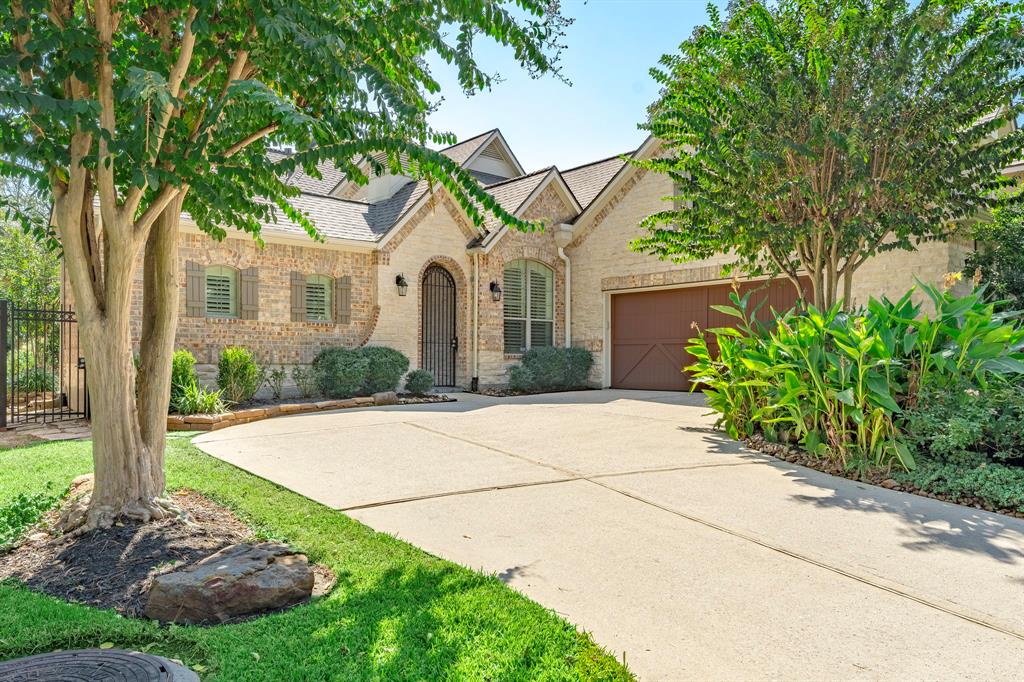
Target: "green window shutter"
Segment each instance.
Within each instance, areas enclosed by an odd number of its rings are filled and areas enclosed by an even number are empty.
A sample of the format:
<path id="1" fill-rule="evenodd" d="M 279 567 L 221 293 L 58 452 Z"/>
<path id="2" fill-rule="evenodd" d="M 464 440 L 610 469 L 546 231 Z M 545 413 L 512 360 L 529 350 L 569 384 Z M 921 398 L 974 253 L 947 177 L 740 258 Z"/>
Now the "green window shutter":
<path id="1" fill-rule="evenodd" d="M 332 296 L 332 282 L 330 278 L 319 275 L 310 275 L 306 281 L 306 320 L 311 321 L 329 321 L 333 319 Z"/>
<path id="2" fill-rule="evenodd" d="M 199 264 L 189 260 L 186 264 L 186 316 L 191 317 L 204 317 L 206 312 L 205 287 L 205 269 Z"/>
<path id="3" fill-rule="evenodd" d="M 258 267 L 251 267 L 241 271 L 240 276 L 240 319 L 258 320 L 259 300 Z"/>
<path id="4" fill-rule="evenodd" d="M 222 317 L 231 318 L 238 317 L 238 284 L 237 271 L 227 267 L 219 266 L 206 267 L 205 282 L 206 313 L 207 317 Z"/>
<path id="5" fill-rule="evenodd" d="M 335 304 L 334 319 L 337 324 L 349 324 L 351 321 L 351 276 L 346 275 L 336 278 L 334 282 L 335 292 Z"/>
<path id="6" fill-rule="evenodd" d="M 306 277 L 302 272 L 292 271 L 290 280 L 291 284 L 291 321 L 296 322 L 301 322 L 306 320 Z"/>

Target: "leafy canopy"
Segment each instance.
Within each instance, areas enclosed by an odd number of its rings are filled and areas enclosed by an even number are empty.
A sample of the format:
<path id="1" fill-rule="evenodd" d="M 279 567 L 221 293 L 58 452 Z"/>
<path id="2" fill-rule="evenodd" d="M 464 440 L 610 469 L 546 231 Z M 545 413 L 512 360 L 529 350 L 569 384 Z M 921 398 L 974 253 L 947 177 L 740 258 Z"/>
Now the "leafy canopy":
<path id="1" fill-rule="evenodd" d="M 779 0 L 772 3 L 743 0 L 732 4 L 725 19 L 709 5 L 710 20 L 651 72 L 664 89 L 644 127 L 666 144 L 661 158 L 637 161 L 637 165 L 671 176 L 677 187 L 674 207 L 650 216 L 644 223 L 647 233 L 633 248 L 682 262 L 733 250 L 741 267 L 752 273 L 785 274 L 795 283 L 800 269 L 810 275 L 818 306 L 831 304 L 841 283 L 847 295 L 854 271 L 879 250 L 913 249 L 918 241 L 946 237 L 954 222 L 998 203 L 996 190 L 1008 182 L 1000 173 L 1020 152 L 1024 133 L 1014 130 L 1013 121 L 1022 111 L 1024 40 L 1020 3 L 981 0 Z"/>
<path id="2" fill-rule="evenodd" d="M 360 165 L 368 160 L 373 173 L 401 167 L 451 188 L 475 221 L 483 210 L 495 211 L 511 224 L 522 224 L 504 212 L 449 160 L 421 145 L 454 142 L 451 136 L 432 130 L 425 121 L 440 87 L 426 66 L 425 56 L 432 52 L 457 70 L 460 86 L 468 92 L 490 87 L 493 78 L 474 61 L 474 44 L 483 37 L 511 48 L 518 62 L 533 74 L 556 71 L 564 20 L 556 0 L 518 0 L 514 3 L 480 0 L 101 0 L 94 4 L 67 0 L 0 0 L 0 174 L 25 176 L 40 188 L 66 192 L 76 158 L 93 170 L 104 222 L 112 222 L 114 204 L 143 230 L 169 199 L 187 189 L 183 207 L 202 229 L 220 238 L 230 226 L 258 236 L 260 225 L 276 208 L 317 236 L 316 228 L 288 203 L 298 193 L 281 178 L 299 166 L 318 178 L 317 163 L 331 159 L 352 178 L 366 180 Z M 293 156 L 267 155 L 271 145 L 294 148 Z"/>
<path id="3" fill-rule="evenodd" d="M 978 249 L 967 258 L 964 274 L 970 278 L 979 273 L 981 281 L 988 283 L 995 298 L 1006 300 L 1012 309 L 1024 309 L 1024 206 L 1018 204 L 997 209 L 993 213 L 992 220 L 978 222 L 974 227 L 973 234 Z"/>

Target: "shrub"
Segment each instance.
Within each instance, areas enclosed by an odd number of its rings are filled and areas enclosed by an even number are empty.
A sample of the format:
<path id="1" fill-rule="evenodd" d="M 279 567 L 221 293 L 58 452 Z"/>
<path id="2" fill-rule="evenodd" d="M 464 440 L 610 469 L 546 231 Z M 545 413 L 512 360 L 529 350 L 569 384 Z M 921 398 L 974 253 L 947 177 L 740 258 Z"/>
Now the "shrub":
<path id="1" fill-rule="evenodd" d="M 260 370 L 251 351 L 243 347 L 227 347 L 221 353 L 218 365 L 217 385 L 221 391 L 223 399 L 233 404 L 242 403 L 252 399 L 260 387 Z"/>
<path id="2" fill-rule="evenodd" d="M 261 378 L 260 385 L 266 385 L 270 390 L 273 398 L 276 400 L 280 399 L 283 393 L 283 386 L 284 380 L 287 375 L 285 367 L 283 365 L 273 369 L 265 367 L 260 367 Z"/>
<path id="3" fill-rule="evenodd" d="M 381 346 L 372 346 L 363 348 L 358 352 L 369 361 L 368 370 L 363 389 L 366 394 L 371 394 L 384 391 L 394 391 L 409 367 L 410 361 L 404 354 L 392 348 Z"/>
<path id="4" fill-rule="evenodd" d="M 1001 382 L 993 383 L 984 387 L 976 387 L 965 381 L 939 389 L 927 388 L 922 391 L 914 407 L 906 411 L 905 431 L 920 453 L 940 462 L 973 466 L 987 462 L 1004 463 L 1024 463 L 1024 387 Z"/>
<path id="5" fill-rule="evenodd" d="M 51 392 L 56 391 L 57 383 L 56 376 L 52 373 L 40 367 L 27 367 L 25 368 L 20 368 L 16 376 L 13 381 L 21 392 Z"/>
<path id="6" fill-rule="evenodd" d="M 188 385 L 198 382 L 194 367 L 195 365 L 195 359 L 192 353 L 187 350 L 176 350 L 172 356 L 171 383 L 171 403 L 172 405 Z"/>
<path id="7" fill-rule="evenodd" d="M 982 385 L 1024 372 L 1024 331 L 1009 314 L 995 313 L 995 304 L 984 301 L 984 287 L 961 299 L 922 284 L 937 309 L 934 316 L 922 315 L 920 306 L 911 302 L 911 291 L 897 301 L 871 299 L 866 308 L 848 314 L 837 305 L 823 312 L 811 307 L 805 312 L 788 311 L 768 325 L 757 322 L 749 305 L 749 296 L 730 295 L 733 306 L 712 306 L 720 312 L 738 319 L 738 327 L 701 330 L 686 349 L 697 361 L 688 368 L 696 385 L 703 385 L 710 406 L 721 415 L 718 421 L 732 437 L 742 438 L 762 429 L 769 438 L 799 442 L 811 453 L 838 459 L 842 463 L 897 464 L 908 469 L 915 465 L 911 447 L 901 429 L 904 409 L 915 405 L 919 390 L 969 381 Z M 713 354 L 705 334 L 714 335 L 718 350 Z"/>
<path id="8" fill-rule="evenodd" d="M 1024 467 L 1008 466 L 997 464 L 984 464 L 969 466 L 939 462 L 923 459 L 914 471 L 896 473 L 896 480 L 911 483 L 921 489 L 936 494 L 946 495 L 954 499 L 976 498 L 992 509 L 1006 509 L 1024 512 Z"/>
<path id="9" fill-rule="evenodd" d="M 185 386 L 171 404 L 173 411 L 181 415 L 202 414 L 216 414 L 226 412 L 227 408 L 221 390 L 209 391 L 194 379 Z"/>
<path id="10" fill-rule="evenodd" d="M 521 365 L 510 370 L 510 388 L 517 391 L 540 390 L 564 390 L 585 387 L 587 377 L 593 363 L 593 355 L 584 348 L 539 347 L 528 350 L 522 355 Z"/>
<path id="11" fill-rule="evenodd" d="M 323 349 L 313 361 L 311 368 L 317 387 L 322 394 L 332 398 L 347 398 L 356 395 L 363 390 L 370 372 L 370 360 L 359 351 L 338 347 Z"/>
<path id="12" fill-rule="evenodd" d="M 431 372 L 423 369 L 417 369 L 408 373 L 405 380 L 405 389 L 410 393 L 417 395 L 423 395 L 429 392 L 432 388 L 434 384 L 434 378 Z"/>
<path id="13" fill-rule="evenodd" d="M 536 384 L 534 377 L 529 369 L 521 365 L 517 365 L 509 368 L 509 388 L 514 391 L 521 392 L 526 392 L 535 390 Z"/>
<path id="14" fill-rule="evenodd" d="M 305 368 L 298 366 L 294 366 L 291 372 L 291 376 L 301 397 L 305 398 L 309 398 L 317 394 L 317 382 L 316 375 L 311 368 Z"/>

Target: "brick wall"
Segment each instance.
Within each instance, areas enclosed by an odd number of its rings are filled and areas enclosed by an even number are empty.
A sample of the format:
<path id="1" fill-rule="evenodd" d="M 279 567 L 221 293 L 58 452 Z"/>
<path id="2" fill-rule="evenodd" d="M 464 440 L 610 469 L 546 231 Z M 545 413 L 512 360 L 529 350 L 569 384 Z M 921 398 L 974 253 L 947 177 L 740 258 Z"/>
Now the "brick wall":
<path id="1" fill-rule="evenodd" d="M 179 251 L 179 321 L 175 347 L 189 349 L 200 364 L 215 363 L 222 348 L 229 345 L 244 345 L 252 349 L 261 362 L 269 364 L 287 364 L 308 363 L 321 348 L 332 345 L 355 346 L 365 342 L 375 318 L 376 280 L 372 254 L 350 252 L 314 245 L 305 246 L 269 241 L 261 250 L 251 238 L 229 238 L 219 242 L 204 234 L 186 232 L 181 235 Z M 259 311 L 257 320 L 190 317 L 185 314 L 185 264 L 189 260 L 204 266 L 225 265 L 240 269 L 255 267 L 259 268 Z M 290 296 L 290 274 L 292 270 L 332 277 L 347 275 L 352 277 L 352 317 L 348 324 L 291 321 Z M 132 298 L 133 340 L 136 345 L 141 331 L 142 267 L 137 272 Z"/>

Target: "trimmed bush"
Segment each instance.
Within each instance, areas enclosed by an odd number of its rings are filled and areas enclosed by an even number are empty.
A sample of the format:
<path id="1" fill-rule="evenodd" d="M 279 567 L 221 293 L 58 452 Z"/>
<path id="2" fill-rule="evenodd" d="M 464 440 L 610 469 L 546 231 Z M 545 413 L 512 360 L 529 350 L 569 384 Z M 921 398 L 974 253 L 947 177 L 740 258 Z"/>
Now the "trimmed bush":
<path id="1" fill-rule="evenodd" d="M 291 375 L 293 381 L 301 397 L 305 398 L 309 398 L 316 395 L 318 389 L 316 376 L 312 369 L 296 366 L 292 368 Z"/>
<path id="2" fill-rule="evenodd" d="M 171 375 L 170 401 L 172 406 L 188 386 L 197 382 L 197 378 L 194 367 L 195 365 L 195 359 L 192 353 L 187 350 L 178 350 L 173 353 Z"/>
<path id="3" fill-rule="evenodd" d="M 410 361 L 404 354 L 390 347 L 378 346 L 363 347 L 359 352 L 369 363 L 368 370 L 363 389 L 366 394 L 371 394 L 386 391 L 395 391 L 404 374 L 408 371 Z"/>
<path id="4" fill-rule="evenodd" d="M 359 351 L 340 347 L 333 347 L 322 350 L 313 361 L 311 368 L 318 390 L 323 394 L 331 398 L 348 398 L 359 394 L 366 384 L 370 369 L 370 360 Z"/>
<path id="5" fill-rule="evenodd" d="M 429 371 L 422 369 L 417 369 L 408 373 L 405 382 L 405 388 L 407 392 L 417 395 L 423 395 L 429 392 L 432 388 L 434 384 L 434 377 Z"/>
<path id="6" fill-rule="evenodd" d="M 570 390 L 586 387 L 586 380 L 593 363 L 593 355 L 584 348 L 541 347 L 528 350 L 522 357 L 521 365 L 510 370 L 510 389 L 518 391 Z"/>
<path id="7" fill-rule="evenodd" d="M 218 371 L 217 384 L 222 394 L 223 399 L 233 404 L 242 403 L 252 399 L 260 387 L 260 370 L 251 351 L 243 347 L 228 347 L 222 351 L 218 365 Z"/>

